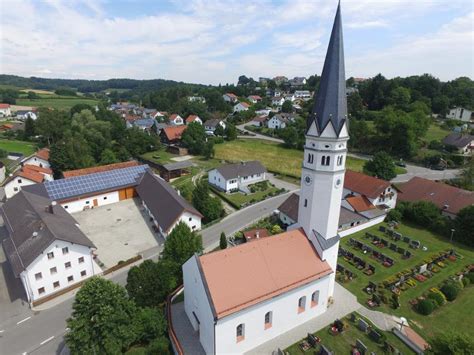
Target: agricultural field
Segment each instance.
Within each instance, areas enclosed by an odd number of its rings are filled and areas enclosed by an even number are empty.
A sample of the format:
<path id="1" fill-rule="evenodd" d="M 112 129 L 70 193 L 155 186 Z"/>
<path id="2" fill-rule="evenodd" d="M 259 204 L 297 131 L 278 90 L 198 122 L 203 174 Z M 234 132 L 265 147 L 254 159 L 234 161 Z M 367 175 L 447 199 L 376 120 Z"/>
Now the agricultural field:
<path id="1" fill-rule="evenodd" d="M 13 140 L 0 139 L 0 149 L 2 149 L 8 152 L 14 152 L 21 153 L 26 156 L 30 155 L 34 153 L 36 149 L 36 145 L 30 142 L 28 142 Z"/>
<path id="2" fill-rule="evenodd" d="M 385 282 L 391 282 L 400 278 L 402 272 L 410 272 L 417 269 L 417 274 L 405 278 L 409 280 L 400 288 L 400 307 L 394 310 L 390 305 L 391 301 L 374 308 L 375 310 L 406 317 L 419 333 L 427 339 L 439 332 L 447 331 L 454 328 L 456 324 L 467 323 L 474 315 L 474 287 L 470 286 L 461 291 L 459 298 L 442 306 L 427 317 L 415 311 L 410 302 L 426 293 L 433 287 L 438 287 L 445 281 L 466 268 L 474 259 L 474 250 L 460 244 L 451 245 L 449 241 L 424 229 L 412 225 L 402 224 L 395 231 L 405 237 L 409 237 L 411 241 L 419 241 L 421 248 L 412 248 L 403 239 L 396 241 L 385 233 L 379 230 L 380 225 L 388 229 L 387 224 L 383 223 L 346 237 L 340 242 L 340 255 L 337 263 L 345 269 L 342 273 L 338 272 L 337 280 L 346 288 L 356 295 L 360 303 L 366 305 L 371 296 L 365 291 L 370 282 L 377 285 L 378 291 L 383 290 L 389 300 L 393 293 L 381 285 Z M 439 263 L 435 263 L 431 272 L 419 274 L 420 266 L 427 263 L 442 253 L 447 252 L 453 248 L 457 254 L 453 260 L 447 259 Z M 393 261 L 393 266 L 385 265 L 375 257 L 371 251 L 351 243 L 351 238 L 369 247 L 374 251 L 382 254 Z M 366 271 L 369 265 L 375 267 L 375 273 L 369 276 Z M 474 328 L 463 328 L 467 334 L 474 337 Z M 371 235 L 384 240 L 385 245 L 373 240 Z M 407 258 L 402 256 L 402 252 L 408 251 L 412 255 Z M 358 260 L 362 260 L 367 265 L 364 269 Z M 352 277 L 347 278 L 347 272 L 351 273 Z M 348 256 L 346 252 L 351 253 L 353 257 Z M 394 243 L 397 248 L 391 248 Z"/>
<path id="3" fill-rule="evenodd" d="M 24 106 L 43 107 L 54 108 L 52 109 L 68 110 L 72 107 L 77 104 L 87 104 L 93 106 L 95 106 L 99 101 L 95 99 L 81 97 L 79 96 L 68 96 L 48 95 L 42 94 L 40 98 L 31 100 L 26 98 L 20 98 L 16 100 L 16 105 Z"/>
<path id="4" fill-rule="evenodd" d="M 215 159 L 236 162 L 244 160 L 259 160 L 269 171 L 287 175 L 299 178 L 301 174 L 301 168 L 303 157 L 303 152 L 295 149 L 284 148 L 281 144 L 265 141 L 249 139 L 239 139 L 237 140 L 215 145 Z M 362 171 L 365 161 L 347 156 L 346 168 L 356 171 Z"/>

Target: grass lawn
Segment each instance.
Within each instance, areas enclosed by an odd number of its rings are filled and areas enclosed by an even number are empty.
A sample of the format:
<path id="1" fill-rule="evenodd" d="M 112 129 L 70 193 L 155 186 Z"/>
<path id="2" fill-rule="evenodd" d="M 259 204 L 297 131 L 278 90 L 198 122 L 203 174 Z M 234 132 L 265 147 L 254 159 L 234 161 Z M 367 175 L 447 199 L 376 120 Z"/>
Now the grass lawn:
<path id="1" fill-rule="evenodd" d="M 401 241 L 396 242 L 396 245 L 412 252 L 413 256 L 408 259 L 402 259 L 401 255 L 391 250 L 387 247 L 380 249 L 371 244 L 371 240 L 365 237 L 366 232 L 382 237 L 387 241 L 392 242 L 389 237 L 378 231 L 378 226 L 387 224 L 381 224 L 349 236 L 342 239 L 340 246 L 377 268 L 374 275 L 368 276 L 340 256 L 337 262 L 356 275 L 355 279 L 341 284 L 356 295 L 360 303 L 365 305 L 370 296 L 363 291 L 370 281 L 377 284 L 405 269 L 412 269 L 424 263 L 425 259 L 442 251 L 450 249 L 451 244 L 445 239 L 419 227 L 408 225 L 400 225 L 398 232 L 413 239 L 420 241 L 422 245 L 428 247 L 427 251 L 408 248 L 408 244 Z M 377 310 L 405 317 L 416 327 L 420 334 L 428 339 L 436 332 L 442 332 L 452 329 L 453 324 L 458 324 L 462 318 L 457 318 L 463 311 L 470 314 L 464 314 L 465 319 L 474 316 L 474 308 L 473 291 L 468 289 L 463 291 L 462 297 L 454 302 L 445 305 L 429 316 L 424 316 L 414 311 L 408 302 L 426 292 L 431 288 L 437 286 L 463 268 L 474 260 L 474 249 L 455 244 L 454 249 L 464 257 L 453 262 L 445 261 L 445 267 L 424 282 L 416 282 L 416 286 L 401 292 L 400 299 L 401 308 L 395 310 L 386 305 L 382 304 Z M 387 268 L 358 249 L 350 246 L 349 241 L 350 237 L 356 239 L 395 260 L 395 264 L 391 267 Z M 474 328 L 464 328 L 469 335 L 474 336 Z M 391 293 L 387 289 L 387 294 L 390 298 Z M 463 308 L 469 305 L 472 308 Z"/>
<path id="2" fill-rule="evenodd" d="M 321 344 L 325 346 L 336 354 L 350 354 L 353 347 L 358 339 L 366 345 L 368 349 L 367 353 L 374 352 L 378 354 L 387 353 L 383 348 L 383 340 L 380 345 L 370 338 L 367 333 L 362 332 L 357 326 L 358 319 L 355 323 L 350 320 L 350 316 L 348 316 L 343 320 L 350 326 L 342 334 L 336 335 L 331 335 L 329 326 L 313 334 L 321 339 Z M 386 338 L 387 342 L 399 350 L 404 355 L 413 353 L 408 347 L 391 332 L 384 332 L 376 328 L 370 321 L 356 313 L 356 318 L 362 318 L 373 327 L 379 334 L 383 334 Z M 304 352 L 300 349 L 299 345 L 300 341 L 284 350 L 290 353 L 290 355 L 298 355 L 307 353 L 311 353 L 311 351 Z"/>
<path id="3" fill-rule="evenodd" d="M 95 106 L 99 101 L 94 99 L 77 96 L 71 96 L 46 95 L 42 94 L 40 99 L 31 100 L 22 98 L 16 100 L 16 105 L 24 106 L 45 107 L 57 109 L 68 110 L 73 106 L 81 103 L 90 105 Z"/>
<path id="4" fill-rule="evenodd" d="M 28 142 L 13 140 L 0 139 L 0 149 L 2 149 L 8 152 L 15 152 L 24 154 L 26 156 L 33 154 L 35 152 L 36 148 L 35 144 Z"/>
<path id="5" fill-rule="evenodd" d="M 446 130 L 435 124 L 431 124 L 424 138 L 422 139 L 429 143 L 430 142 L 434 140 L 436 140 L 440 141 L 444 139 L 450 132 L 451 131 Z"/>
<path id="6" fill-rule="evenodd" d="M 249 188 L 255 186 L 256 190 L 255 192 L 246 194 L 241 192 L 227 193 L 222 192 L 216 193 L 220 196 L 225 200 L 229 200 L 235 205 L 240 207 L 244 207 L 251 204 L 261 201 L 270 196 L 275 196 L 281 191 L 273 185 L 269 183 L 264 184 L 262 182 L 257 184 L 249 185 Z"/>
<path id="7" fill-rule="evenodd" d="M 238 162 L 244 160 L 258 160 L 270 171 L 297 177 L 301 176 L 301 168 L 303 156 L 303 151 L 283 147 L 281 144 L 265 141 L 253 139 L 239 139 L 233 141 L 215 145 L 215 159 Z M 365 160 L 347 157 L 346 168 L 357 171 L 362 171 Z"/>
<path id="8" fill-rule="evenodd" d="M 174 161 L 171 159 L 179 156 L 168 152 L 164 149 L 159 149 L 159 150 L 148 152 L 142 155 L 143 158 L 154 162 L 160 164 L 164 164 L 169 163 Z"/>

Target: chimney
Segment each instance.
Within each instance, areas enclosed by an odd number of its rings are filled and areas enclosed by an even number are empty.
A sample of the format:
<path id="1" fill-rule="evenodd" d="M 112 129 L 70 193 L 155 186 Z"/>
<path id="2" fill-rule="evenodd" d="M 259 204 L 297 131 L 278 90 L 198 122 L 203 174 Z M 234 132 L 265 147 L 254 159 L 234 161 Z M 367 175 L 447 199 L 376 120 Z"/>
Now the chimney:
<path id="1" fill-rule="evenodd" d="M 52 214 L 54 214 L 54 208 L 57 204 L 56 201 L 52 201 L 46 208 L 46 212 L 48 212 Z"/>

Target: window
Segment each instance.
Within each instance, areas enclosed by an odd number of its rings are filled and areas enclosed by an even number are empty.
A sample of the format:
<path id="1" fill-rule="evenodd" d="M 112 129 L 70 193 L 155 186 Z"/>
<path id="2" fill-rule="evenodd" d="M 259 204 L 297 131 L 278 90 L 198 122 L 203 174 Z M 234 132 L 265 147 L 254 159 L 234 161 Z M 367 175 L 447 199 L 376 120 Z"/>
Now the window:
<path id="1" fill-rule="evenodd" d="M 67 209 L 68 209 L 68 205 L 65 205 L 64 208 Z"/>
<path id="2" fill-rule="evenodd" d="M 18 183 L 22 183 L 22 179 L 18 179 L 17 181 Z"/>
<path id="3" fill-rule="evenodd" d="M 38 289 L 38 294 L 40 295 L 44 293 L 45 293 L 45 289 L 46 288 L 42 287 Z"/>
<path id="4" fill-rule="evenodd" d="M 42 278 L 42 273 L 40 272 L 38 273 L 36 273 L 35 276 L 35 280 L 41 280 Z"/>
<path id="5" fill-rule="evenodd" d="M 271 328 L 272 326 L 272 312 L 270 311 L 265 314 L 265 320 L 264 318 L 265 323 L 264 324 L 264 328 L 265 330 Z"/>
<path id="6" fill-rule="evenodd" d="M 14 187 L 14 191 L 16 192 L 19 191 L 18 187 Z"/>
<path id="7" fill-rule="evenodd" d="M 54 257 L 54 252 L 51 252 L 47 253 L 48 260 L 49 259 L 53 259 Z"/>
<path id="8" fill-rule="evenodd" d="M 50 267 L 50 274 L 53 275 L 57 273 L 57 268 L 56 267 L 52 267 L 51 269 Z"/>
<path id="9" fill-rule="evenodd" d="M 62 247 L 62 251 L 63 255 L 70 253 L 69 252 L 68 247 L 64 247 L 63 249 Z"/>
<path id="10" fill-rule="evenodd" d="M 340 166 L 342 165 L 343 161 L 343 156 L 338 156 L 337 161 L 337 165 Z"/>
<path id="11" fill-rule="evenodd" d="M 103 200 L 107 200 L 107 196 L 105 196 L 104 195 Z"/>
<path id="12" fill-rule="evenodd" d="M 84 271 L 81 271 L 81 277 L 87 276 L 86 275 L 86 270 L 82 270 Z"/>
<path id="13" fill-rule="evenodd" d="M 64 265 L 66 269 L 71 268 L 71 262 L 66 262 Z"/>
<path id="14" fill-rule="evenodd" d="M 70 276 L 68 276 L 67 279 L 68 282 L 72 282 L 74 279 L 72 275 Z"/>
<path id="15" fill-rule="evenodd" d="M 308 163 L 312 164 L 314 161 L 314 155 L 312 154 L 308 154 Z"/>
<path id="16" fill-rule="evenodd" d="M 80 257 L 79 256 L 78 261 L 79 264 L 84 263 L 84 257 Z"/>
<path id="17" fill-rule="evenodd" d="M 236 329 L 236 341 L 239 342 L 244 340 L 245 338 L 245 328 L 244 324 L 239 324 Z"/>
<path id="18" fill-rule="evenodd" d="M 53 287 L 56 288 L 58 288 L 60 285 L 59 281 L 57 281 L 53 283 Z"/>
<path id="19" fill-rule="evenodd" d="M 307 207 L 307 199 L 305 199 L 304 202 L 304 207 Z"/>
<path id="20" fill-rule="evenodd" d="M 314 292 L 313 291 L 311 298 L 311 307 L 314 307 L 318 305 L 319 301 L 319 296 L 320 292 L 319 290 Z"/>
<path id="21" fill-rule="evenodd" d="M 90 204 L 90 201 L 86 201 L 86 204 Z"/>
<path id="22" fill-rule="evenodd" d="M 189 217 L 189 221 L 192 221 L 192 217 Z"/>
<path id="23" fill-rule="evenodd" d="M 305 311 L 306 297 L 307 296 L 302 296 L 304 297 L 300 297 L 298 301 L 298 313 L 301 313 Z"/>

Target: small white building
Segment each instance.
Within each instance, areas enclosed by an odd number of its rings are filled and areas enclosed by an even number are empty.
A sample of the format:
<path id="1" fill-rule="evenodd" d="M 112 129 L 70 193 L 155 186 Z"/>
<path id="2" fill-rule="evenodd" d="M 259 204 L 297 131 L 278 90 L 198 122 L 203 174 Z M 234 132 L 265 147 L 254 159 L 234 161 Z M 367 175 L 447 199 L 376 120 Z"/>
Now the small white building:
<path id="1" fill-rule="evenodd" d="M 248 161 L 239 163 L 223 165 L 210 171 L 208 175 L 208 182 L 212 185 L 226 192 L 240 190 L 249 185 L 266 180 L 266 168 L 258 161 Z"/>
<path id="2" fill-rule="evenodd" d="M 251 125 L 258 127 L 264 127 L 266 124 L 267 119 L 268 121 L 268 117 L 267 115 L 263 115 L 261 116 L 257 116 L 252 119 L 248 124 Z"/>
<path id="3" fill-rule="evenodd" d="M 263 99 L 258 95 L 250 95 L 249 97 L 248 95 L 248 100 L 253 104 L 255 104 L 261 101 Z"/>
<path id="4" fill-rule="evenodd" d="M 27 158 L 23 159 L 21 163 L 24 165 L 35 165 L 44 168 L 50 168 L 49 157 L 50 150 L 48 148 L 44 148 L 39 150 L 35 153 Z"/>
<path id="5" fill-rule="evenodd" d="M 469 155 L 473 153 L 474 149 L 474 136 L 466 133 L 459 132 L 453 132 L 444 138 L 442 143 L 447 146 L 456 148 L 458 154 Z"/>
<path id="6" fill-rule="evenodd" d="M 311 97 L 311 95 L 310 91 L 306 90 L 296 90 L 294 93 L 295 98 L 306 99 L 310 99 Z"/>
<path id="7" fill-rule="evenodd" d="M 250 105 L 248 103 L 244 102 L 239 102 L 234 106 L 233 111 L 234 113 L 243 111 L 247 111 L 250 107 Z"/>
<path id="8" fill-rule="evenodd" d="M 460 120 L 464 122 L 471 122 L 472 116 L 472 111 L 469 110 L 461 107 L 456 107 L 451 109 L 447 115 L 448 120 L 449 119 L 453 119 Z"/>
<path id="9" fill-rule="evenodd" d="M 285 113 L 279 113 L 270 118 L 267 122 L 267 127 L 271 129 L 282 129 L 286 127 L 289 123 L 294 121 L 295 119 L 294 115 Z"/>
<path id="10" fill-rule="evenodd" d="M 31 110 L 20 110 L 15 113 L 17 119 L 21 121 L 25 121 L 29 118 L 30 118 L 35 121 L 37 118 L 37 113 Z"/>
<path id="11" fill-rule="evenodd" d="M 52 170 L 34 165 L 25 164 L 18 170 L 5 180 L 3 185 L 5 193 L 5 197 L 8 199 L 12 197 L 20 191 L 23 187 L 45 182 L 53 180 L 53 174 Z"/>
<path id="12" fill-rule="evenodd" d="M 8 104 L 0 103 L 0 117 L 10 117 L 11 115 L 11 109 L 10 104 Z"/>
<path id="13" fill-rule="evenodd" d="M 285 100 L 285 98 L 281 96 L 276 96 L 271 99 L 272 106 L 281 107 L 283 104 Z"/>
<path id="14" fill-rule="evenodd" d="M 46 198 L 23 190 L 2 206 L 1 211 L 8 235 L 3 244 L 8 259 L 11 265 L 15 277 L 20 278 L 29 302 L 34 302 L 71 286 L 95 274 L 95 268 L 92 253 L 95 246 L 78 227 L 75 220 L 60 206 Z M 19 214 L 20 209 L 26 213 Z"/>
<path id="15" fill-rule="evenodd" d="M 199 123 L 201 126 L 203 123 L 203 122 L 201 118 L 197 115 L 189 115 L 186 119 L 186 125 L 187 125 L 193 122 Z"/>
<path id="16" fill-rule="evenodd" d="M 178 126 L 179 125 L 183 125 L 184 123 L 184 121 L 182 117 L 178 114 L 172 114 L 169 118 L 169 123 L 172 125 Z"/>
<path id="17" fill-rule="evenodd" d="M 200 96 L 192 96 L 188 97 L 188 99 L 189 102 L 193 102 L 206 103 L 206 101 L 204 97 Z"/>
<path id="18" fill-rule="evenodd" d="M 238 101 L 238 97 L 235 94 L 231 93 L 227 93 L 222 96 L 225 102 L 232 103 L 236 103 Z"/>
<path id="19" fill-rule="evenodd" d="M 205 120 L 204 125 L 205 131 L 213 134 L 219 124 L 225 131 L 226 126 L 225 122 L 223 120 L 217 119 L 210 119 L 206 121 Z"/>

